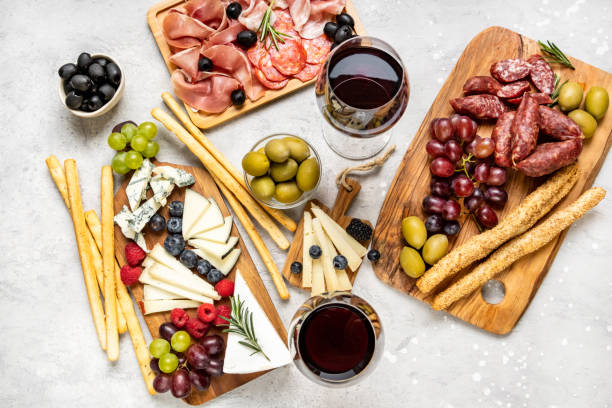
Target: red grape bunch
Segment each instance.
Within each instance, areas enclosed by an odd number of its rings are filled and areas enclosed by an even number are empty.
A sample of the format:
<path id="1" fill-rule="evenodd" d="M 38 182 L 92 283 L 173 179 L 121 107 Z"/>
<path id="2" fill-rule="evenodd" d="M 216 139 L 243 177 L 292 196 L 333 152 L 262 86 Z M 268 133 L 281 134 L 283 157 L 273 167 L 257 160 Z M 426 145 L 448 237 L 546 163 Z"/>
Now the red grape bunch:
<path id="1" fill-rule="evenodd" d="M 431 132 L 432 138 L 426 145 L 426 151 L 432 159 L 430 169 L 433 176 L 430 186 L 430 194 L 423 199 L 423 208 L 426 213 L 430 214 L 426 221 L 426 227 L 429 234 L 444 233 L 448 235 L 455 235 L 461 230 L 457 220 L 461 213 L 461 206 L 458 201 L 462 198 L 464 207 L 473 214 L 480 225 L 486 228 L 491 228 L 498 224 L 498 218 L 493 208 L 503 208 L 507 200 L 507 192 L 500 187 L 506 182 L 506 170 L 494 165 L 492 158 L 495 148 L 494 140 L 476 135 L 477 123 L 469 117 L 454 113 L 450 118 L 436 118 L 431 123 Z"/>

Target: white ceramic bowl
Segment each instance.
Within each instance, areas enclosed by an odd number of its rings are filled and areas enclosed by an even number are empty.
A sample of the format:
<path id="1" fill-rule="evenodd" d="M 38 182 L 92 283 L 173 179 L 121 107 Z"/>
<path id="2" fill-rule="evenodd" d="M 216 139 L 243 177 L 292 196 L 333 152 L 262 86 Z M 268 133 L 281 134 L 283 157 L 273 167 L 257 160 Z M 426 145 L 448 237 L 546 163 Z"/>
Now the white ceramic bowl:
<path id="1" fill-rule="evenodd" d="M 93 118 L 98 117 L 110 111 L 118 102 L 122 96 L 125 84 L 125 73 L 121 65 L 113 58 L 105 54 L 97 53 L 91 55 L 93 59 L 100 58 L 104 58 L 116 64 L 119 68 L 121 72 L 121 78 L 120 83 L 112 99 L 109 101 L 98 110 L 91 112 L 86 112 L 79 110 L 74 110 L 67 107 L 65 103 L 66 95 L 64 88 L 64 79 L 60 78 L 59 87 L 59 95 L 61 102 L 70 112 L 76 116 L 84 118 Z"/>

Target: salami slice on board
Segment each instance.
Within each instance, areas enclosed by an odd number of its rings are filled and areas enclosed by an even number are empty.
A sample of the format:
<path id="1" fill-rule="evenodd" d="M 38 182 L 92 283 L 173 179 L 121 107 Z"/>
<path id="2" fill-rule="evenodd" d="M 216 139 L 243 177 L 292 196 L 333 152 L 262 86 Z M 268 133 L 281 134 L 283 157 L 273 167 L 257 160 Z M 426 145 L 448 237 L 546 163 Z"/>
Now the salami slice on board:
<path id="1" fill-rule="evenodd" d="M 532 82 L 539 91 L 546 94 L 552 94 L 554 91 L 555 76 L 553 70 L 541 55 L 535 54 L 528 59 L 528 62 L 531 66 L 530 77 Z"/>
<path id="2" fill-rule="evenodd" d="M 492 64 L 490 71 L 491 75 L 497 80 L 505 83 L 514 82 L 527 77 L 530 73 L 531 67 L 529 63 L 522 59 L 506 59 Z"/>

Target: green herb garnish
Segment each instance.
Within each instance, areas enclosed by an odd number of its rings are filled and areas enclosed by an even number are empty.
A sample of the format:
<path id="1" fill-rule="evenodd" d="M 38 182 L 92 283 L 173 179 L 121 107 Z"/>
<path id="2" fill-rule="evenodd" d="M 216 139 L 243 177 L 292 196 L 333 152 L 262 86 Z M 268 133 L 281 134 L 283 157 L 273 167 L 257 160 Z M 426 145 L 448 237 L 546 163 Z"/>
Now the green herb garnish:
<path id="1" fill-rule="evenodd" d="M 553 102 L 547 106 L 552 107 L 558 102 L 558 100 L 559 94 L 561 89 L 568 81 L 569 80 L 565 80 L 563 83 L 559 84 L 561 78 L 556 74 L 554 74 L 555 78 L 554 86 L 554 90 L 551 96 L 552 101 Z"/>
<path id="2" fill-rule="evenodd" d="M 252 350 L 251 356 L 260 352 L 269 362 L 270 360 L 268 357 L 263 351 L 255 335 L 253 324 L 253 318 L 252 314 L 240 299 L 238 295 L 230 297 L 232 309 L 230 317 L 229 319 L 224 316 L 218 316 L 230 323 L 228 328 L 223 330 L 224 333 L 234 333 L 242 336 L 246 339 L 239 341 L 239 343 Z"/>
<path id="3" fill-rule="evenodd" d="M 545 60 L 549 63 L 558 63 L 562 65 L 566 66 L 574 70 L 575 68 L 570 61 L 566 55 L 553 43 L 547 40 L 546 44 L 541 41 L 537 41 L 541 49 L 546 55 Z"/>
<path id="4" fill-rule="evenodd" d="M 283 37 L 292 38 L 292 36 L 285 33 L 280 32 L 275 29 L 270 22 L 272 14 L 272 9 L 274 4 L 274 0 L 272 0 L 269 5 L 267 9 L 257 30 L 260 34 L 260 40 L 263 44 L 266 49 L 269 49 L 270 45 L 273 43 L 277 51 L 278 49 L 278 42 L 285 43 Z"/>

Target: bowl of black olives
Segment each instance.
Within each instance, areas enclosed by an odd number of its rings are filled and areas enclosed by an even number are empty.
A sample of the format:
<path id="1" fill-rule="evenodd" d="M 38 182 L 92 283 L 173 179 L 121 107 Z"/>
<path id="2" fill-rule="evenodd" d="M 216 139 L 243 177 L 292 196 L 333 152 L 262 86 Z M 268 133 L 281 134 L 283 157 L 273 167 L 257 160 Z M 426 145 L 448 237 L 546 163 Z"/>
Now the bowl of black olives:
<path id="1" fill-rule="evenodd" d="M 61 101 L 74 115 L 85 118 L 97 117 L 106 113 L 114 107 L 122 96 L 125 84 L 125 79 L 122 68 L 116 60 L 104 54 L 97 53 L 93 54 L 83 52 L 78 57 L 76 63 L 66 63 L 59 68 L 58 73 L 60 77 L 59 94 Z"/>

